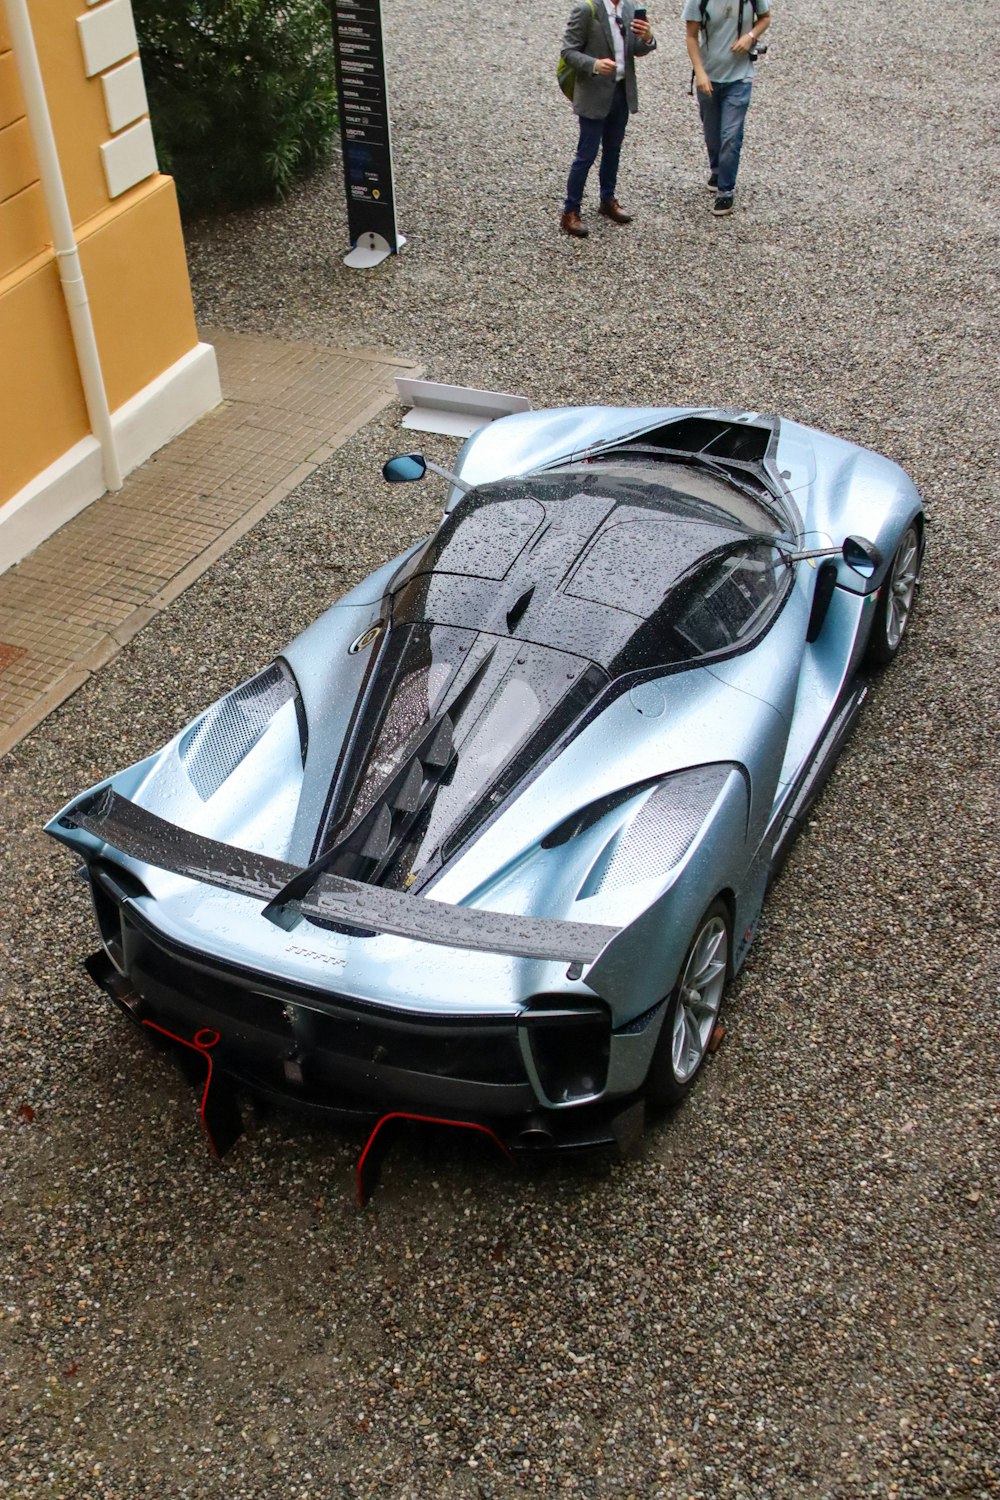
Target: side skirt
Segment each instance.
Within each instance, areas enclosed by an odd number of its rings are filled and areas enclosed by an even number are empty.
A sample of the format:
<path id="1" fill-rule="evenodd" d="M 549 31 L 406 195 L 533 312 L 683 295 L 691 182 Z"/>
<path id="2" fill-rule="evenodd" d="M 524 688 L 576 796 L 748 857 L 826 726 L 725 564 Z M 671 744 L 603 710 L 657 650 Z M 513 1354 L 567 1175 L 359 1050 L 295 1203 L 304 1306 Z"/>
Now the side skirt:
<path id="1" fill-rule="evenodd" d="M 802 773 L 785 807 L 777 816 L 777 825 L 771 851 L 768 879 L 769 885 L 780 872 L 795 840 L 832 771 L 868 693 L 868 682 L 856 678 L 846 691 L 830 720 L 814 755 Z"/>

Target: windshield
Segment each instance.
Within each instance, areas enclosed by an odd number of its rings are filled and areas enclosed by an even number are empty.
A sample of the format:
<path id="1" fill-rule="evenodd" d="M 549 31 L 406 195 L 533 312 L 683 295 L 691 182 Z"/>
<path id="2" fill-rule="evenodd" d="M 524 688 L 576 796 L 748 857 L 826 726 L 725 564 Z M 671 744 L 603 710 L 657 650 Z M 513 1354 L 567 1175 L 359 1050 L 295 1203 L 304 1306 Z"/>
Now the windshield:
<path id="1" fill-rule="evenodd" d="M 748 643 L 763 629 L 784 598 L 791 581 L 791 572 L 782 553 L 767 542 L 758 541 L 732 547 L 699 565 L 674 588 L 664 602 L 662 625 L 665 661 L 675 663 L 691 661 L 739 648 Z"/>

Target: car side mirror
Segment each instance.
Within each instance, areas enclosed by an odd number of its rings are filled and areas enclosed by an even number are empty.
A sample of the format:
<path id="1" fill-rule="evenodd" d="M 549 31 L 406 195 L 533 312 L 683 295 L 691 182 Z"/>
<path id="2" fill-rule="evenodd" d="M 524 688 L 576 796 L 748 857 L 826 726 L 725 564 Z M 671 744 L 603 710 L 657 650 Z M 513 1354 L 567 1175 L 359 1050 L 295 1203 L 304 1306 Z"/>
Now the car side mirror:
<path id="1" fill-rule="evenodd" d="M 843 540 L 842 553 L 845 564 L 863 578 L 870 578 L 881 565 L 883 560 L 881 552 L 873 543 L 862 537 L 852 535 Z"/>
<path id="2" fill-rule="evenodd" d="M 402 483 L 423 479 L 429 467 L 422 454 L 410 454 L 393 457 L 383 465 L 382 474 L 385 481 L 389 483 Z"/>

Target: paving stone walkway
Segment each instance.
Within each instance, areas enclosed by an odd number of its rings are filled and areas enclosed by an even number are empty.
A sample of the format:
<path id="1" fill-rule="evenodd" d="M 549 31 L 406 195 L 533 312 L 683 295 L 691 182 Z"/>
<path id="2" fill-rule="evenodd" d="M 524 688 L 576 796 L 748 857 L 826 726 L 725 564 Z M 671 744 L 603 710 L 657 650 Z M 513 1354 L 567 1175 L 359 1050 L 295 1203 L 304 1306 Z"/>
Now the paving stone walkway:
<path id="1" fill-rule="evenodd" d="M 128 476 L 121 491 L 103 496 L 0 578 L 0 756 L 8 750 L 115 655 L 121 647 L 394 397 L 394 376 L 420 372 L 391 355 L 369 350 L 344 350 L 205 329 L 201 335 L 216 348 L 224 398 L 223 403 Z"/>

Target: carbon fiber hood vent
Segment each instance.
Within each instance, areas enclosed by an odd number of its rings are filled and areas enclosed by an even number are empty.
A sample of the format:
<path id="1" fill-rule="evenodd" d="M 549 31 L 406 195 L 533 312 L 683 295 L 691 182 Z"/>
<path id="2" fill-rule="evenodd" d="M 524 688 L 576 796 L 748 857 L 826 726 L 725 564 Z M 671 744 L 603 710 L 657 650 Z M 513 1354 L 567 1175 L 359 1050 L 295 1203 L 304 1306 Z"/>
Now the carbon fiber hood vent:
<path id="1" fill-rule="evenodd" d="M 208 709 L 185 734 L 179 746 L 179 755 L 193 786 L 202 800 L 207 801 L 223 784 L 253 748 L 278 710 L 288 701 L 297 697 L 296 684 L 289 670 L 280 662 L 276 661 Z"/>
<path id="2" fill-rule="evenodd" d="M 731 773 L 729 764 L 716 764 L 674 774 L 654 789 L 615 845 L 610 857 L 592 886 L 588 883 L 586 895 L 619 889 L 650 877 L 663 877 L 684 855 L 700 829 L 711 806 Z"/>

